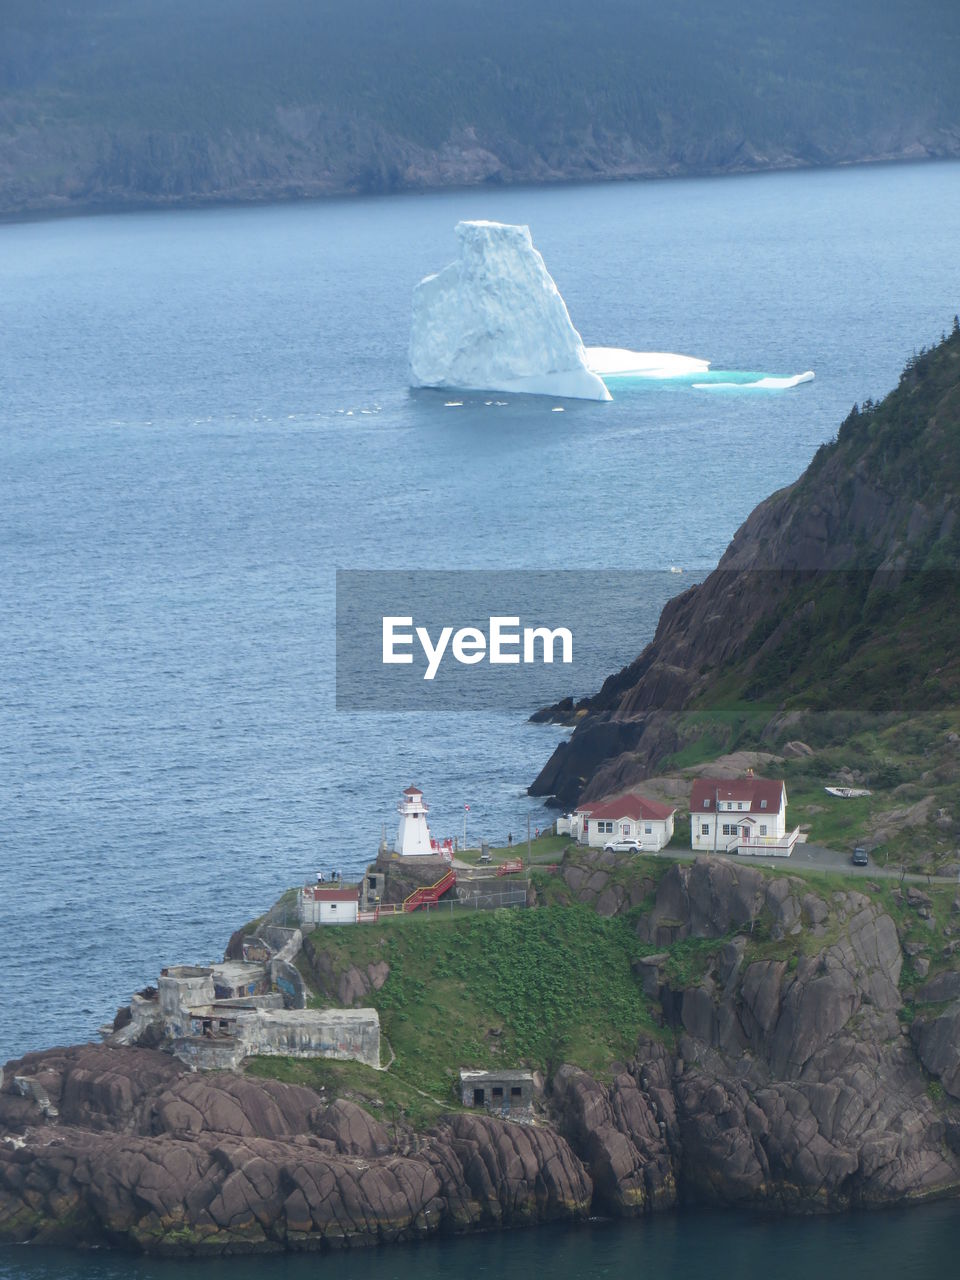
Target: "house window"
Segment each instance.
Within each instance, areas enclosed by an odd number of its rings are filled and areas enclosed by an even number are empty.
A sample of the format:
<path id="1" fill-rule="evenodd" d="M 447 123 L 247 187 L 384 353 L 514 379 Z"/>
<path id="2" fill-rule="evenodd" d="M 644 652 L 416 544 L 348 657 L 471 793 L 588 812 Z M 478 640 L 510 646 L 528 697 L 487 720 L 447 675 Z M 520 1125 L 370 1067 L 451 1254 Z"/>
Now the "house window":
<path id="1" fill-rule="evenodd" d="M 606 834 L 614 834 L 614 825 L 613 821 L 606 821 Z"/>
<path id="2" fill-rule="evenodd" d="M 767 799 L 761 799 L 760 804 L 760 809 L 767 809 Z"/>
<path id="3" fill-rule="evenodd" d="M 493 1086 L 492 1092 L 493 1100 L 496 1101 L 502 1100 L 503 1096 L 503 1088 L 499 1086 Z"/>
<path id="4" fill-rule="evenodd" d="M 650 825 L 646 825 L 644 829 L 645 833 L 648 834 L 652 834 L 652 826 Z"/>
<path id="5" fill-rule="evenodd" d="M 522 1096 L 522 1088 L 519 1086 L 511 1086 L 511 1098 L 520 1099 Z"/>
<path id="6" fill-rule="evenodd" d="M 336 911 L 337 909 L 337 903 L 333 902 L 328 904 L 331 911 Z"/>
<path id="7" fill-rule="evenodd" d="M 736 825 L 733 824 L 726 823 L 722 825 L 722 834 L 727 836 L 736 834 Z"/>
<path id="8" fill-rule="evenodd" d="M 768 828 L 766 824 L 761 824 L 759 828 L 759 833 L 761 837 L 768 835 Z"/>
<path id="9" fill-rule="evenodd" d="M 741 802 L 737 802 L 737 807 L 738 811 L 743 809 L 743 803 Z"/>
<path id="10" fill-rule="evenodd" d="M 705 797 L 703 804 L 704 809 L 709 809 L 710 805 L 710 799 Z"/>
<path id="11" fill-rule="evenodd" d="M 709 825 L 705 823 L 701 825 L 701 836 L 709 836 Z"/>

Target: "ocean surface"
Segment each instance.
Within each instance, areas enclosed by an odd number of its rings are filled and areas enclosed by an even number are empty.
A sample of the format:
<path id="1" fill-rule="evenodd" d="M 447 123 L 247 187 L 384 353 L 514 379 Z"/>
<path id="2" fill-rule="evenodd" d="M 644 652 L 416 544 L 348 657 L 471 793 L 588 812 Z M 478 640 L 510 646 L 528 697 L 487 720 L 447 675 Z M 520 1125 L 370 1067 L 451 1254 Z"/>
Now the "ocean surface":
<path id="1" fill-rule="evenodd" d="M 336 712 L 334 693 L 334 571 L 354 569 L 681 569 L 676 589 L 711 568 L 755 503 L 796 478 L 856 401 L 888 392 L 911 352 L 936 340 L 960 308 L 960 165 L 942 164 L 638 184 L 473 192 L 257 208 L 132 214 L 0 225 L 0 1061 L 55 1043 L 86 1039 L 165 964 L 217 958 L 232 930 L 317 869 L 360 870 L 394 828 L 398 793 L 412 781 L 424 787 L 435 835 L 467 834 L 501 842 L 551 818 L 525 791 L 562 734 L 512 711 Z M 455 257 L 454 224 L 463 217 L 527 223 L 586 343 L 698 356 L 729 378 L 613 383 L 613 404 L 407 390 L 406 359 L 412 286 Z M 726 1217 L 520 1236 L 353 1257 L 351 1275 L 404 1276 L 458 1265 L 474 1275 L 560 1267 L 561 1275 L 626 1275 L 646 1256 L 657 1271 L 699 1276 L 724 1256 L 731 1267 L 794 1273 L 863 1267 L 880 1276 L 911 1275 L 910 1257 L 956 1258 L 957 1213 L 931 1211 L 775 1227 Z M 166 1275 L 160 1264 L 3 1252 L 0 1275 Z M 583 596 L 564 607 L 607 612 L 619 663 L 634 658 L 656 623 L 624 630 L 617 599 Z M 815 381 L 767 388 L 741 384 L 809 371 Z M 577 695 L 598 686 L 607 668 L 581 674 Z M 291 1259 L 268 1264 L 278 1275 L 310 1264 Z"/>

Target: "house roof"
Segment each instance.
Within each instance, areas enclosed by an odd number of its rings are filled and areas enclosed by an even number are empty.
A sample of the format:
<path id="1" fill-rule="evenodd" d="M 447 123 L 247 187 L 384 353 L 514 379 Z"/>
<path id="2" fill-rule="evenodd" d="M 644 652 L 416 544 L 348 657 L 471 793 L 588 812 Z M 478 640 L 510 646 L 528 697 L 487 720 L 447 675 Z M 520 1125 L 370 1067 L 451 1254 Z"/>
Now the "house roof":
<path id="1" fill-rule="evenodd" d="M 359 894 L 358 886 L 348 887 L 327 887 L 319 885 L 309 887 L 309 892 L 315 900 L 323 902 L 357 902 Z"/>
<path id="2" fill-rule="evenodd" d="M 615 820 L 629 818 L 635 821 L 648 820 L 666 820 L 676 811 L 674 807 L 650 800 L 635 793 L 629 793 L 616 799 L 579 806 L 577 811 L 589 815 L 590 818 Z"/>
<path id="3" fill-rule="evenodd" d="M 748 805 L 748 812 L 761 813 L 778 812 L 782 804 L 786 804 L 785 785 L 783 781 L 755 778 L 729 779 L 701 778 L 694 781 L 691 793 L 690 812 L 713 812 L 719 803 L 738 802 Z"/>

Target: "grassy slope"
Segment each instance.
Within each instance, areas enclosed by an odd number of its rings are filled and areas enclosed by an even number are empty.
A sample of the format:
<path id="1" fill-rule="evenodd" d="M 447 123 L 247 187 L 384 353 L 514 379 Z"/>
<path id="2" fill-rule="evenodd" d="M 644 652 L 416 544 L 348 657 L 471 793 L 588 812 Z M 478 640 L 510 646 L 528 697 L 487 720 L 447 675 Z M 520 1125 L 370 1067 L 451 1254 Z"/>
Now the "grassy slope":
<path id="1" fill-rule="evenodd" d="M 653 888 L 670 865 L 665 858 L 625 858 L 612 874 L 627 888 L 647 897 L 623 916 L 604 919 L 579 902 L 559 877 L 545 872 L 534 873 L 543 906 L 538 909 L 404 917 L 372 926 L 316 930 L 313 942 L 327 951 L 338 970 L 387 960 L 391 972 L 382 989 L 367 998 L 380 1012 L 383 1033 L 395 1058 L 388 1070 L 378 1072 L 354 1063 L 267 1058 L 251 1060 L 246 1068 L 254 1074 L 308 1084 L 333 1096 L 352 1096 L 394 1123 L 423 1127 L 455 1105 L 459 1068 L 527 1067 L 550 1072 L 562 1062 L 574 1062 L 604 1079 L 616 1062 L 630 1059 L 640 1033 L 672 1039 L 672 1031 L 660 1025 L 660 1006 L 644 996 L 630 964 L 656 949 L 637 941 L 634 921 L 649 905 Z M 930 887 L 931 919 L 925 922 L 904 900 L 896 881 L 872 882 L 831 873 L 803 873 L 805 883 L 828 901 L 840 889 L 866 891 L 894 918 L 903 942 L 921 944 L 931 961 L 930 977 L 955 963 L 942 952 L 956 918 L 953 886 Z M 787 960 L 824 949 L 840 931 L 840 920 L 833 918 L 824 937 L 805 933 L 773 942 L 768 923 L 762 916 L 748 933 L 747 961 L 770 958 Z M 676 988 L 698 983 L 726 940 L 686 939 L 669 948 L 667 975 Z M 919 979 L 908 957 L 900 980 L 909 1012 Z M 791 874 L 790 870 L 760 870 L 769 875 Z"/>

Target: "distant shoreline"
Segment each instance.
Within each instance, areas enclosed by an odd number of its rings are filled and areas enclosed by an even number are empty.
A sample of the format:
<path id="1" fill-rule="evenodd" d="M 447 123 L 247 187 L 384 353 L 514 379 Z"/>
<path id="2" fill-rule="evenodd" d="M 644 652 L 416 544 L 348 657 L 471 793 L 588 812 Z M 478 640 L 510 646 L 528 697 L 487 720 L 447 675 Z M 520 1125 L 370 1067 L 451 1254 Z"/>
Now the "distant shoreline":
<path id="1" fill-rule="evenodd" d="M 668 172 L 625 174 L 600 174 L 590 177 L 519 178 L 515 181 L 443 183 L 381 191 L 366 191 L 347 187 L 285 195 L 276 190 L 247 196 L 230 193 L 151 199 L 147 198 L 109 199 L 68 204 L 57 201 L 31 208 L 0 210 L 0 226 L 144 213 L 243 209 L 374 200 L 414 198 L 454 193 L 527 190 L 692 181 L 738 177 L 753 178 L 786 173 L 808 173 L 865 168 L 905 167 L 960 163 L 960 155 L 917 157 L 868 156 L 858 160 L 818 163 L 798 160 L 776 164 Z"/>

